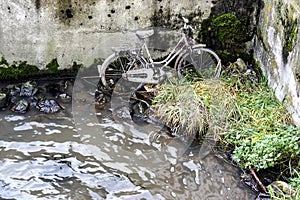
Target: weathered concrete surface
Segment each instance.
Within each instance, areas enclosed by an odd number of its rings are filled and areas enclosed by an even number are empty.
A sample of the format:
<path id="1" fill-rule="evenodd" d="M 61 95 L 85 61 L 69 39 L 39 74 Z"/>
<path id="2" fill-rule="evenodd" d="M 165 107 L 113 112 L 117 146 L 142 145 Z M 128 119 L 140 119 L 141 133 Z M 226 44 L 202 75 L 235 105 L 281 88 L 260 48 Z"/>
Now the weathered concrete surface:
<path id="1" fill-rule="evenodd" d="M 255 58 L 260 65 L 269 82 L 270 86 L 275 89 L 276 96 L 280 101 L 284 101 L 287 105 L 292 115 L 295 122 L 300 126 L 300 11 L 299 2 L 296 0 L 264 0 L 264 7 L 261 11 L 259 19 L 259 24 L 258 37 L 256 38 L 255 53 Z"/>
<path id="2" fill-rule="evenodd" d="M 190 17 L 199 29 L 201 20 L 209 16 L 210 10 L 213 5 L 211 0 L 193 0 L 189 1 L 171 0 L 128 0 L 124 1 L 110 0 L 48 0 L 44 1 L 40 0 L 17 0 L 11 1 L 1 0 L 0 9 L 0 52 L 10 63 L 14 61 L 24 61 L 42 68 L 53 59 L 56 57 L 61 68 L 68 68 L 74 61 L 88 66 L 93 63 L 95 59 L 104 58 L 109 54 L 111 46 L 118 46 L 119 40 L 121 30 L 128 29 L 133 30 L 153 26 L 167 25 L 170 29 L 178 27 L 178 18 L 175 16 L 179 13 Z"/>
<path id="3" fill-rule="evenodd" d="M 257 31 L 257 27 L 258 17 L 260 12 L 262 0 L 253 0 L 249 1 L 245 0 L 218 0 L 212 9 L 209 18 L 203 21 L 201 25 L 200 37 L 201 41 L 204 41 L 208 46 L 216 51 L 222 59 L 222 63 L 226 65 L 230 62 L 235 62 L 238 58 L 242 58 L 245 62 L 249 63 L 253 62 L 253 38 Z M 232 14 L 237 18 L 225 19 L 223 14 Z M 220 23 L 220 20 L 226 20 L 226 24 Z M 238 25 L 233 25 L 238 22 Z M 219 19 L 216 21 L 214 20 Z"/>

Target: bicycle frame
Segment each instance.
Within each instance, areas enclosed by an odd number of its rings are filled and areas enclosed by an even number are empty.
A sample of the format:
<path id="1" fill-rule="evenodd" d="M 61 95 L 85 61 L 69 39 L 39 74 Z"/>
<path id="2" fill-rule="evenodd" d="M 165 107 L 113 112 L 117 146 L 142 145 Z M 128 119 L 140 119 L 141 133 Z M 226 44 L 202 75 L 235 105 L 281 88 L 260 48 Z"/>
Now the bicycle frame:
<path id="1" fill-rule="evenodd" d="M 141 45 L 136 49 L 127 49 L 117 50 L 103 62 L 103 64 L 98 66 L 99 77 L 101 78 L 102 82 L 105 87 L 110 87 L 106 80 L 108 80 L 113 84 L 117 79 L 122 78 L 125 80 L 132 82 L 155 84 L 161 83 L 166 78 L 170 76 L 174 76 L 174 73 L 169 70 L 163 69 L 168 66 L 176 58 L 174 69 L 177 71 L 176 75 L 181 74 L 182 66 L 190 63 L 190 65 L 195 66 L 200 69 L 199 64 L 202 60 L 202 55 L 197 52 L 205 52 L 211 55 L 215 58 L 217 58 L 218 66 L 216 73 L 214 73 L 218 75 L 220 70 L 220 60 L 216 54 L 210 50 L 203 47 L 207 46 L 204 44 L 195 44 L 192 35 L 193 28 L 189 24 L 187 26 L 188 20 L 183 17 L 182 18 L 184 22 L 184 26 L 182 29 L 181 37 L 177 43 L 168 54 L 167 57 L 159 61 L 153 61 L 151 54 L 147 45 L 146 39 L 152 35 L 154 31 L 140 31 L 135 33 L 139 39 Z M 121 73 L 117 72 L 114 76 L 110 71 L 108 76 L 106 76 L 106 71 L 109 67 L 112 62 L 122 56 L 126 58 L 128 56 L 128 61 L 126 65 L 122 65 Z M 194 54 L 196 51 L 198 56 L 199 54 L 201 58 L 200 60 L 195 60 Z M 201 65 L 202 66 L 209 65 L 210 61 Z M 116 79 L 113 78 L 115 75 Z"/>
<path id="2" fill-rule="evenodd" d="M 153 61 L 148 47 L 146 42 L 146 38 L 141 39 L 142 43 L 139 53 L 133 52 L 129 50 L 125 52 L 130 54 L 134 59 L 133 63 L 137 61 L 143 64 L 143 68 L 135 69 L 131 69 L 126 72 L 121 76 L 126 79 L 133 82 L 148 83 L 156 84 L 164 80 L 168 76 L 173 74 L 166 73 L 163 69 L 166 67 L 176 58 L 176 62 L 184 55 L 187 53 L 192 57 L 192 49 L 195 47 L 206 47 L 203 44 L 195 45 L 193 39 L 189 37 L 184 33 L 182 33 L 182 37 L 173 48 L 166 58 L 160 61 Z M 146 51 L 146 58 L 145 59 L 144 53 L 142 52 Z M 147 60 L 147 57 L 149 61 Z"/>
<path id="3" fill-rule="evenodd" d="M 142 56 L 141 57 L 145 63 L 146 64 L 146 68 L 148 68 L 148 66 L 153 67 L 154 67 L 157 65 L 162 65 L 161 68 L 163 68 L 167 66 L 179 55 L 183 53 L 184 52 L 188 51 L 189 54 L 191 54 L 192 50 L 192 48 L 196 46 L 199 47 L 203 47 L 207 46 L 203 44 L 195 45 L 194 46 L 194 41 L 191 45 L 188 40 L 192 40 L 192 38 L 187 38 L 187 37 L 183 32 L 182 35 L 181 39 L 177 42 L 176 46 L 175 46 L 164 60 L 160 61 L 153 61 L 150 53 L 145 39 L 143 40 L 143 44 L 141 48 L 142 50 L 145 49 L 146 51 L 147 56 L 150 62 L 146 62 L 148 61 Z"/>

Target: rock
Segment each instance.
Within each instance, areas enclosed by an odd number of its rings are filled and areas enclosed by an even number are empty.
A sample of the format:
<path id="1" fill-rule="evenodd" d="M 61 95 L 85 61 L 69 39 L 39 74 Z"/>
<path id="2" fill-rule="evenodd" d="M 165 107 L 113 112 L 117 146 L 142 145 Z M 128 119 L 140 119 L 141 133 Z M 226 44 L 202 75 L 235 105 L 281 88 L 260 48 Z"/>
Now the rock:
<path id="1" fill-rule="evenodd" d="M 273 181 L 268 187 L 267 186 L 268 190 L 272 190 L 276 197 L 285 198 L 290 198 L 294 196 L 295 196 L 296 192 L 294 188 L 290 185 L 287 183 L 283 181 Z"/>
<path id="2" fill-rule="evenodd" d="M 10 110 L 14 112 L 22 113 L 26 113 L 29 108 L 29 104 L 30 105 L 28 101 L 24 99 L 22 99 L 14 103 Z"/>
<path id="3" fill-rule="evenodd" d="M 72 99 L 73 98 L 69 95 L 65 93 L 60 94 L 58 96 L 58 100 L 59 98 L 60 102 L 65 103 L 70 103 Z"/>
<path id="4" fill-rule="evenodd" d="M 20 94 L 20 90 L 21 90 L 19 86 L 17 85 L 10 85 L 6 87 L 8 88 L 10 92 L 10 96 L 15 97 L 19 95 Z"/>
<path id="5" fill-rule="evenodd" d="M 32 97 L 37 93 L 38 89 L 36 86 L 36 84 L 32 83 L 29 81 L 27 82 L 22 84 L 12 85 L 8 85 L 7 88 L 10 91 L 9 94 L 12 98 L 12 99 L 16 100 L 19 97 Z"/>
<path id="6" fill-rule="evenodd" d="M 7 106 L 7 100 L 8 98 L 6 93 L 2 92 L 0 92 L 0 108 L 3 108 Z"/>
<path id="7" fill-rule="evenodd" d="M 55 113 L 62 109 L 62 108 L 55 100 L 51 99 L 42 99 L 38 101 L 36 107 L 39 111 L 49 114 L 47 113 Z"/>
<path id="8" fill-rule="evenodd" d="M 8 106 L 10 102 L 10 98 L 11 100 L 9 93 L 10 93 L 9 89 L 5 88 L 1 88 L 0 91 L 0 108 L 4 108 Z"/>
<path id="9" fill-rule="evenodd" d="M 245 71 L 247 68 L 247 66 L 244 61 L 240 58 L 238 58 L 234 64 L 235 64 L 240 72 Z"/>

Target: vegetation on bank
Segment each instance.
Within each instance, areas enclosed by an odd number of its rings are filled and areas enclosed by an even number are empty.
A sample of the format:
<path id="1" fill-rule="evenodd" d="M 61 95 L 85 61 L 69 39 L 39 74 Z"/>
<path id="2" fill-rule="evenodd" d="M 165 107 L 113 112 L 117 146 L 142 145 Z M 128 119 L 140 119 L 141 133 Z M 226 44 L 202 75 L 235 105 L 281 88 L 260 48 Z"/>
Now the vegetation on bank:
<path id="1" fill-rule="evenodd" d="M 197 133 L 201 136 L 210 133 L 214 133 L 216 147 L 220 148 L 232 155 L 232 159 L 243 169 L 253 169 L 258 172 L 271 168 L 279 172 L 273 181 L 280 180 L 289 183 L 293 188 L 288 192 L 281 188 L 270 185 L 267 191 L 276 199 L 287 199 L 291 198 L 296 199 L 300 198 L 300 127 L 294 126 L 290 116 L 283 104 L 277 100 L 272 89 L 268 87 L 266 81 L 259 82 L 257 77 L 253 72 L 240 70 L 236 65 L 232 64 L 224 70 L 221 80 L 205 80 L 193 82 L 185 81 L 173 81 L 161 85 L 154 100 L 154 107 L 157 115 L 176 131 L 178 130 L 185 134 Z"/>
<path id="2" fill-rule="evenodd" d="M 46 69 L 45 70 L 41 70 L 37 67 L 29 64 L 25 61 L 14 62 L 10 65 L 4 57 L 3 56 L 0 60 L 0 80 L 16 80 L 32 78 L 37 78 L 50 76 L 53 77 L 61 77 L 72 76 L 76 76 L 78 69 L 82 66 L 74 62 L 71 68 L 69 69 L 65 69 L 61 70 L 59 69 L 59 65 L 57 61 L 57 59 L 53 59 L 51 62 L 46 65 Z"/>

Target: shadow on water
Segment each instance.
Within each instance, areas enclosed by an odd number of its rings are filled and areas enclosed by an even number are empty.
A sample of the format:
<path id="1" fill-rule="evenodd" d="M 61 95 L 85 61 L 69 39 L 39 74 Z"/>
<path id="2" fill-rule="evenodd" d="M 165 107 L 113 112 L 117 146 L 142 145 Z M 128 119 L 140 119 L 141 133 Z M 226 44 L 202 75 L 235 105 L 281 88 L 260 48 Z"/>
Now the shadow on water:
<path id="1" fill-rule="evenodd" d="M 80 75 L 95 74 L 94 71 L 81 71 L 74 84 L 72 104 L 63 104 L 65 110 L 52 114 L 42 114 L 32 110 L 24 114 L 16 114 L 9 111 L 0 111 L 0 125 L 1 129 L 0 150 L 0 199 L 254 199 L 254 194 L 241 184 L 240 177 L 240 171 L 234 167 L 225 163 L 211 153 L 204 156 L 199 155 L 200 146 L 186 147 L 184 142 L 179 140 L 168 142 L 157 141 L 152 138 L 154 131 L 161 128 L 154 125 L 144 131 L 132 123 L 125 120 L 121 123 L 113 117 L 111 108 L 108 104 L 101 109 L 95 109 L 94 98 L 95 88 L 89 83 L 80 78 Z"/>

